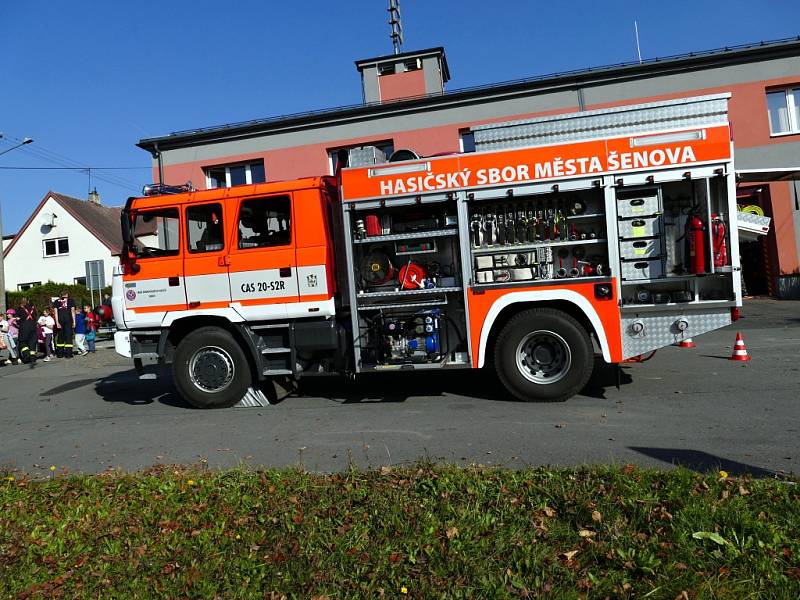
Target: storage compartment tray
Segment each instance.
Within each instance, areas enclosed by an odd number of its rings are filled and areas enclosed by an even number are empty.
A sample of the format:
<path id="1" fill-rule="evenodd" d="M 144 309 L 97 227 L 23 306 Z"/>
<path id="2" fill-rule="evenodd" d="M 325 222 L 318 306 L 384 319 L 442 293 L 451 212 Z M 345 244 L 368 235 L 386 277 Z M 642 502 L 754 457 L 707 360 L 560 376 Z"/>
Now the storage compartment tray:
<path id="1" fill-rule="evenodd" d="M 621 260 L 621 276 L 623 280 L 629 281 L 647 279 L 656 279 L 664 277 L 664 270 L 661 258 L 651 258 L 653 259 L 631 260 Z"/>
<path id="2" fill-rule="evenodd" d="M 623 238 L 638 238 L 659 236 L 662 232 L 662 220 L 660 215 L 653 216 L 639 217 L 632 219 L 623 219 L 619 220 L 619 235 Z"/>
<path id="3" fill-rule="evenodd" d="M 662 252 L 660 238 L 647 238 L 636 240 L 620 240 L 620 255 L 622 259 L 631 259 L 640 260 L 646 258 L 653 258 L 660 257 Z"/>

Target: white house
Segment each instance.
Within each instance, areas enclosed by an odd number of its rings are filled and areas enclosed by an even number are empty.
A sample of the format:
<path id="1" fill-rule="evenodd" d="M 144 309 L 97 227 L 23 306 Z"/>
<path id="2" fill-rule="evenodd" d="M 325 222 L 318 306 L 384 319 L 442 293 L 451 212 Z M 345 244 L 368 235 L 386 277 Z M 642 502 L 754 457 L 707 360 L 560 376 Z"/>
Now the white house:
<path id="1" fill-rule="evenodd" d="M 106 286 L 110 285 L 113 266 L 118 264 L 118 257 L 113 255 L 121 250 L 120 209 L 102 206 L 96 193 L 90 194 L 90 200 L 83 200 L 50 191 L 45 196 L 14 238 L 4 249 L 5 287 L 7 291 L 25 290 L 32 286 L 49 281 L 71 284 L 86 284 L 86 262 L 102 260 Z"/>

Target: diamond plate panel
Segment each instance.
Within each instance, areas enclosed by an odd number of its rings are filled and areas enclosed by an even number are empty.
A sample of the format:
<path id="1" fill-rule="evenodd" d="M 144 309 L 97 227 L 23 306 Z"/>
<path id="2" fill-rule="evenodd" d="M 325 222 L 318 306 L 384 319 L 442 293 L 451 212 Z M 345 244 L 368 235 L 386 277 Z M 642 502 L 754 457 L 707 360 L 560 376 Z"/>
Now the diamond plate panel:
<path id="1" fill-rule="evenodd" d="M 253 387 L 249 387 L 242 399 L 233 407 L 236 408 L 243 408 L 264 407 L 269 406 L 269 401 L 261 390 Z"/>
<path id="2" fill-rule="evenodd" d="M 532 119 L 511 121 L 473 127 L 476 150 L 480 151 L 504 149 L 607 137 L 642 133 L 656 130 L 686 128 L 727 124 L 727 107 L 728 97 L 724 94 L 676 100 L 641 104 Z"/>
<path id="3" fill-rule="evenodd" d="M 675 309 L 662 312 L 654 312 L 641 313 L 637 316 L 624 314 L 621 320 L 623 358 L 628 358 L 646 353 L 726 326 L 731 324 L 731 315 L 730 308 L 725 307 L 699 311 L 691 310 L 682 313 Z M 675 328 L 675 322 L 681 318 L 685 318 L 689 324 L 688 328 L 682 333 Z M 636 322 L 641 322 L 644 326 L 644 332 L 639 335 L 632 333 L 631 326 Z"/>

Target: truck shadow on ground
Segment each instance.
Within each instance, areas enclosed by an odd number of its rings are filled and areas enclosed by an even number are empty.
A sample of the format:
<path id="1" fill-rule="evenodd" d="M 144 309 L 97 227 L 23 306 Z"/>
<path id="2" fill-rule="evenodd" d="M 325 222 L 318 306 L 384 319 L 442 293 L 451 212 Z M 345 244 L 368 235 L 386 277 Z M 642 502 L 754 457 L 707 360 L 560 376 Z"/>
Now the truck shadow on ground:
<path id="1" fill-rule="evenodd" d="M 672 465 L 679 466 L 701 473 L 715 473 L 719 471 L 724 471 L 733 476 L 750 475 L 757 478 L 776 478 L 781 479 L 786 478 L 786 474 L 717 456 L 703 451 L 690 449 L 670 448 L 638 447 L 629 446 L 630 449 L 644 455 Z"/>
<path id="2" fill-rule="evenodd" d="M 379 402 L 405 402 L 409 397 L 451 395 L 491 401 L 520 402 L 507 392 L 493 371 L 487 370 L 411 371 L 361 375 L 354 382 L 339 378 L 308 378 L 301 380 L 299 388 L 295 395 L 327 398 L 343 404 L 353 404 Z M 591 379 L 579 394 L 592 398 L 605 399 L 606 390 L 617 385 L 617 367 L 597 359 Z M 621 385 L 630 383 L 633 379 L 622 369 L 619 381 Z"/>
<path id="3" fill-rule="evenodd" d="M 194 408 L 184 400 L 176 393 L 169 375 L 161 375 L 156 379 L 140 380 L 135 370 L 129 370 L 115 373 L 95 381 L 95 391 L 105 402 L 120 402 L 134 406 L 140 406 L 152 404 L 156 402 L 168 406 L 185 409 Z"/>
<path id="4" fill-rule="evenodd" d="M 298 390 L 288 397 L 302 397 L 323 398 L 341 404 L 382 403 L 401 403 L 413 397 L 459 396 L 472 399 L 505 402 L 519 402 L 506 391 L 492 370 L 451 370 L 447 371 L 410 371 L 375 374 L 364 374 L 353 380 L 340 377 L 308 377 L 300 380 Z M 168 369 L 160 374 L 157 379 L 140 380 L 134 369 L 116 373 L 95 381 L 95 392 L 107 402 L 120 402 L 134 406 L 147 405 L 157 402 L 164 405 L 185 409 L 194 408 L 175 393 Z M 607 389 L 618 385 L 618 367 L 597 360 L 591 379 L 580 394 L 592 398 L 605 399 Z M 625 385 L 633 380 L 623 368 L 619 373 L 619 383 Z M 66 385 L 72 388 L 87 385 L 92 381 L 84 380 Z M 47 395 L 63 390 L 60 386 L 42 394 Z"/>

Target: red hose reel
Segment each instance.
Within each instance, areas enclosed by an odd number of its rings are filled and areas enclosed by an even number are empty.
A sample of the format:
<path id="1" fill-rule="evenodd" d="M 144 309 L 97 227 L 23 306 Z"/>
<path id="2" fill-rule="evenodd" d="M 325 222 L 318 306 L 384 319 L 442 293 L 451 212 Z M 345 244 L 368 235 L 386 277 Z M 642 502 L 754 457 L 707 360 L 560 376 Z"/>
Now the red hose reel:
<path id="1" fill-rule="evenodd" d="M 424 287 L 427 274 L 425 267 L 421 264 L 410 261 L 400 268 L 398 280 L 402 289 L 420 289 Z"/>

